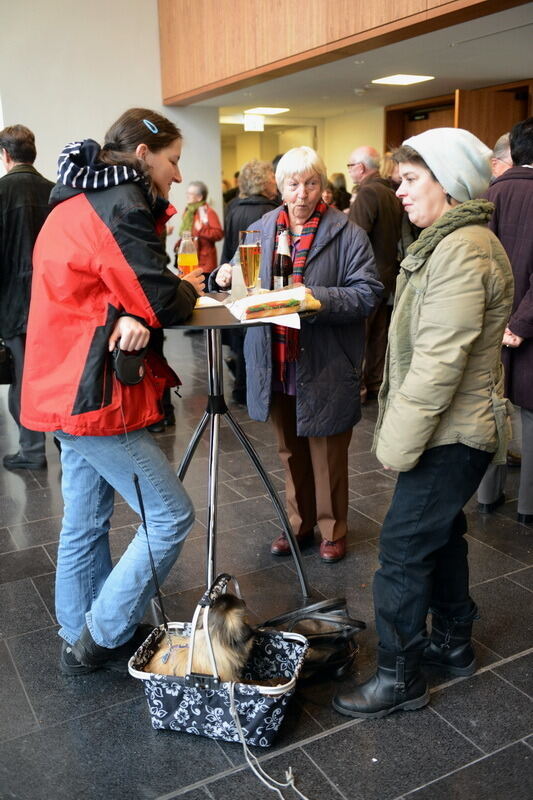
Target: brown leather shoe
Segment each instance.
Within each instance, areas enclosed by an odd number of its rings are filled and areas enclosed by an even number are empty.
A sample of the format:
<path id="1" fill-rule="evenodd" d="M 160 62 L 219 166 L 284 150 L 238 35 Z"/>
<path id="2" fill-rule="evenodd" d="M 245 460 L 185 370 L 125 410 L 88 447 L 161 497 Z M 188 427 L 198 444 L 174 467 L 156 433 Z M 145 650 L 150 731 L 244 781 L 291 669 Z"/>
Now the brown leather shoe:
<path id="1" fill-rule="evenodd" d="M 284 533 L 283 533 L 271 544 L 271 554 L 277 556 L 287 556 L 291 555 L 290 545 Z M 297 534 L 295 537 L 300 549 L 311 546 L 314 542 L 314 531 Z"/>
<path id="2" fill-rule="evenodd" d="M 323 540 L 320 545 L 320 558 L 325 563 L 333 563 L 343 559 L 346 553 L 346 536 L 345 536 L 333 542 L 327 540 Z"/>

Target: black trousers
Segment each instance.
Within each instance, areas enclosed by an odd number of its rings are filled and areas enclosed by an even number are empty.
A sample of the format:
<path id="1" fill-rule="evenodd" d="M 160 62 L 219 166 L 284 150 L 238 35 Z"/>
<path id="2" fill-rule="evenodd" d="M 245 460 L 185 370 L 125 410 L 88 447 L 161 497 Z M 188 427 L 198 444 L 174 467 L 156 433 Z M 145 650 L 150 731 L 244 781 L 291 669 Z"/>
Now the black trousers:
<path id="1" fill-rule="evenodd" d="M 426 616 L 430 608 L 447 618 L 465 619 L 471 615 L 474 605 L 469 593 L 468 547 L 464 535 L 468 527 L 462 508 L 476 490 L 493 455 L 458 443 L 432 448 L 425 451 L 416 467 L 399 475 L 395 491 L 380 536 L 380 567 L 375 575 L 373 587 L 376 624 L 381 649 L 393 652 L 422 650 L 427 643 Z"/>
<path id="2" fill-rule="evenodd" d="M 6 345 L 10 348 L 13 359 L 13 381 L 8 390 L 8 408 L 19 429 L 19 445 L 18 450 L 23 456 L 36 461 L 45 457 L 45 436 L 43 432 L 32 431 L 21 425 L 20 420 L 22 379 L 25 353 L 26 335 L 25 334 L 5 340 Z"/>

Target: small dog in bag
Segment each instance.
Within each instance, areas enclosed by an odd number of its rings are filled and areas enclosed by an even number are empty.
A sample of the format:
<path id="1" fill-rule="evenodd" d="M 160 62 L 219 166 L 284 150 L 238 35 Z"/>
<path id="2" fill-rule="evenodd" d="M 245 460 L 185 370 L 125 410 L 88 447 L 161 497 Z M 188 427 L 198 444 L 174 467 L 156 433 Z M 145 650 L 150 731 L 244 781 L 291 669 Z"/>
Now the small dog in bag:
<path id="1" fill-rule="evenodd" d="M 226 593 L 216 598 L 209 609 L 208 620 L 209 633 L 218 674 L 222 681 L 239 681 L 252 649 L 254 633 L 246 618 L 247 610 L 243 600 L 232 594 Z M 144 671 L 164 675 L 183 677 L 187 674 L 187 668 L 191 638 L 170 632 L 171 646 L 166 635 L 162 637 L 153 656 L 145 666 Z M 201 627 L 196 633 L 193 647 L 192 672 L 202 674 L 212 674 L 212 667 L 205 630 Z"/>

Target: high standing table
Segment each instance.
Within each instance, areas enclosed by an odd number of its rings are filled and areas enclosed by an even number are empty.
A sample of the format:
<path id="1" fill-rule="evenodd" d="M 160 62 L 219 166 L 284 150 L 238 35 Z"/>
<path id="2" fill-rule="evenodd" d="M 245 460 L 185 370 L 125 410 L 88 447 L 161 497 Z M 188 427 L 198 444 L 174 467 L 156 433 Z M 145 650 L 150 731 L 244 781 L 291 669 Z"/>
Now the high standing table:
<path id="1" fill-rule="evenodd" d="M 276 510 L 289 544 L 305 600 L 311 596 L 303 566 L 300 551 L 285 510 L 267 473 L 262 465 L 258 455 L 239 424 L 233 417 L 226 404 L 223 391 L 223 376 L 221 330 L 238 327 L 247 327 L 253 324 L 270 324 L 257 322 L 240 323 L 224 305 L 195 309 L 189 320 L 175 327 L 182 329 L 201 329 L 206 331 L 206 341 L 208 384 L 207 407 L 188 445 L 178 469 L 178 477 L 182 482 L 201 438 L 209 422 L 210 428 L 208 471 L 207 561 L 206 578 L 207 587 L 211 586 L 216 574 L 216 537 L 219 437 L 220 419 L 224 418 L 250 458 L 266 489 Z M 219 294 L 217 299 L 225 297 Z"/>

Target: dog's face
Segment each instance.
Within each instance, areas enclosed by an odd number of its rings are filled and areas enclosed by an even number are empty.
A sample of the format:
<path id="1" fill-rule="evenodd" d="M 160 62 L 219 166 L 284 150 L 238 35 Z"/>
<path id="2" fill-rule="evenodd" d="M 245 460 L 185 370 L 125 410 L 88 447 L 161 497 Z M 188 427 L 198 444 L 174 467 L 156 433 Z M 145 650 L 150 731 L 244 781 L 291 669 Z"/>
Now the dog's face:
<path id="1" fill-rule="evenodd" d="M 231 594 L 224 594 L 215 600 L 209 612 L 209 627 L 212 638 L 217 639 L 222 646 L 233 649 L 239 649 L 248 644 L 254 633 L 247 620 L 247 610 L 243 600 Z"/>

